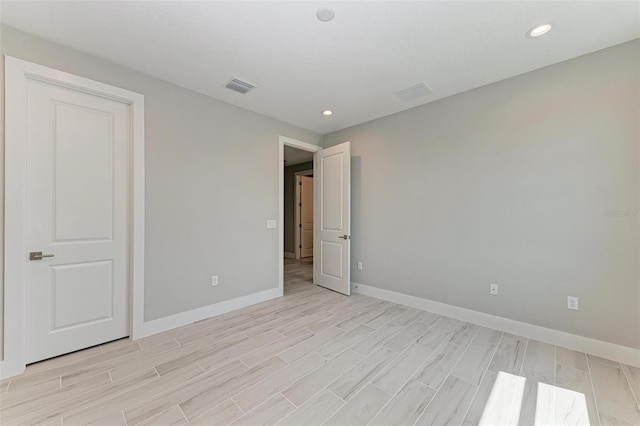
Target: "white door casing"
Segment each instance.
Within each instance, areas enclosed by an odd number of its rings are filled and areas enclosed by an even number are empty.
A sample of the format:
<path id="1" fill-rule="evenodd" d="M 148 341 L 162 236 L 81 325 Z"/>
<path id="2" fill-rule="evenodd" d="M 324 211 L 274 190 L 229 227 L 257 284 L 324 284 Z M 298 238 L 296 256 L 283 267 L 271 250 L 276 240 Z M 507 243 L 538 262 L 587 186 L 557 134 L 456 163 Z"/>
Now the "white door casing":
<path id="1" fill-rule="evenodd" d="M 28 325 L 25 298 L 28 292 L 27 283 L 31 274 L 51 279 L 49 267 L 30 269 L 38 264 L 56 266 L 59 282 L 72 278 L 69 282 L 76 284 L 91 268 L 74 268 L 65 263 L 83 262 L 96 267 L 91 272 L 96 276 L 109 269 L 105 264 L 112 266 L 113 278 L 118 274 L 119 267 L 111 265 L 105 247 L 108 239 L 118 240 L 117 221 L 126 216 L 127 223 L 124 247 L 119 247 L 120 252 L 124 251 L 128 268 L 125 273 L 131 287 L 126 289 L 124 313 L 129 324 L 124 334 L 134 339 L 144 336 L 144 189 L 145 185 L 144 102 L 143 95 L 5 55 L 5 191 L 4 290 L 3 357 L 0 363 L 0 379 L 11 377 L 23 372 L 28 358 L 24 352 L 28 345 L 26 333 Z M 26 241 L 38 233 L 27 229 L 27 203 L 34 205 L 28 209 L 30 216 L 41 213 L 38 202 L 27 197 L 27 186 L 47 186 L 52 195 L 55 181 L 42 181 L 27 161 L 27 149 L 38 149 L 27 143 L 27 137 L 32 138 L 32 129 L 27 129 L 29 97 L 38 96 L 32 89 L 37 84 L 62 94 L 75 93 L 103 104 L 115 103 L 126 109 L 128 142 L 127 154 L 130 163 L 124 165 L 126 184 L 126 204 L 122 205 L 114 197 L 111 201 L 116 208 L 110 217 L 100 216 L 99 211 L 105 212 L 104 203 L 90 203 L 83 198 L 79 204 L 89 209 L 103 207 L 94 211 L 85 211 L 83 218 L 77 217 L 70 223 L 60 216 L 55 229 L 51 226 L 48 231 L 50 240 L 56 239 L 56 257 L 29 262 L 29 251 L 42 251 L 47 255 L 47 247 L 31 247 L 33 243 L 40 246 L 44 240 Z M 76 204 L 73 193 L 104 181 L 95 177 L 100 174 L 98 168 L 88 173 L 84 183 L 74 183 L 73 173 L 65 175 L 63 166 L 78 160 L 69 154 L 71 145 L 62 143 L 56 147 L 59 172 L 56 176 L 60 196 L 57 207 L 60 212 Z M 100 105 L 91 105 L 75 108 L 69 99 L 60 99 L 57 106 L 48 111 L 52 114 L 56 112 L 61 132 L 65 132 L 65 123 L 78 122 L 85 128 L 100 125 Z M 85 314 L 85 322 L 99 322 L 104 315 L 96 315 L 77 303 L 70 316 L 58 315 L 56 328 L 73 328 L 71 324 Z M 89 236 L 83 248 L 100 239 L 101 252 L 93 254 L 102 259 L 89 260 L 89 252 L 85 258 L 72 260 L 71 254 L 66 251 L 84 236 Z M 83 154 L 88 163 L 104 168 L 109 165 L 93 151 L 87 150 Z M 106 191 L 107 184 L 81 195 L 91 198 Z M 110 219 L 112 235 L 88 235 L 100 227 L 104 232 Z M 112 187 L 122 176 L 117 172 L 112 175 Z M 70 286 L 64 290 L 76 297 L 80 294 Z M 38 161 L 43 161 L 47 156 L 38 150 Z M 118 132 L 117 126 L 111 130 L 114 137 Z M 112 160 L 116 160 L 118 154 L 114 152 Z M 98 143 L 104 148 L 105 141 Z M 51 174 L 54 167 L 49 163 Z M 76 254 L 82 251 L 76 247 Z"/>
<path id="2" fill-rule="evenodd" d="M 313 257 L 314 213 L 313 204 L 314 198 L 313 189 L 314 181 L 313 177 L 305 176 L 300 176 L 300 181 L 301 185 L 299 185 L 300 193 L 300 226 L 301 230 L 300 237 L 300 258 Z"/>
<path id="3" fill-rule="evenodd" d="M 25 362 L 30 363 L 128 336 L 129 292 L 129 179 L 131 136 L 131 105 L 40 80 L 28 80 L 26 90 L 27 137 L 26 144 L 26 247 L 28 252 L 41 252 L 53 256 L 27 262 L 25 269 Z"/>
<path id="4" fill-rule="evenodd" d="M 315 226 L 314 251 L 314 283 L 346 295 L 350 295 L 350 142 L 343 143 L 326 149 L 317 151 L 314 157 Z"/>
<path id="5" fill-rule="evenodd" d="M 278 240 L 278 288 L 281 295 L 284 294 L 284 228 L 282 225 L 284 222 L 284 167 L 281 166 L 284 164 L 284 149 L 285 145 L 297 148 L 310 152 L 317 152 L 320 148 L 319 146 L 291 138 L 283 135 L 279 135 L 278 140 L 278 161 L 277 165 L 278 171 L 278 221 L 279 225 Z"/>

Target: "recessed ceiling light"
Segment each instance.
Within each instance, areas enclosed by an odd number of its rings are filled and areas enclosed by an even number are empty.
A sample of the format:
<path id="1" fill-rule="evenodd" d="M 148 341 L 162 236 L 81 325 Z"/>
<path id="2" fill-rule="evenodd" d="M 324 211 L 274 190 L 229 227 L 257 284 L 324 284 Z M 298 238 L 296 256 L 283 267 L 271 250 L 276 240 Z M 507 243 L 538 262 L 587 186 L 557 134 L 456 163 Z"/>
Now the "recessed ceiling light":
<path id="1" fill-rule="evenodd" d="M 333 111 L 329 110 L 324 110 L 323 112 L 322 110 L 322 115 L 326 116 L 330 116 L 333 115 Z"/>
<path id="2" fill-rule="evenodd" d="M 551 31 L 553 27 L 551 23 L 543 23 L 545 24 L 540 24 L 533 27 L 527 32 L 527 37 L 532 38 L 536 38 L 544 35 Z"/>
<path id="3" fill-rule="evenodd" d="M 325 8 L 319 8 L 316 13 L 317 19 L 318 19 L 323 22 L 328 22 L 334 19 L 335 15 L 335 11 L 331 9 Z"/>

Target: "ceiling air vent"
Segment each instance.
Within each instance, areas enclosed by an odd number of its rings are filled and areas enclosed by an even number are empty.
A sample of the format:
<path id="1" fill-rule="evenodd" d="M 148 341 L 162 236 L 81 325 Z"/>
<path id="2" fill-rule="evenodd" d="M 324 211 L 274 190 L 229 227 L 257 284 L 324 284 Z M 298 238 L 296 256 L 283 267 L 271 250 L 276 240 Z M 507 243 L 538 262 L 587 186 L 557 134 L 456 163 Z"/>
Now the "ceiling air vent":
<path id="1" fill-rule="evenodd" d="M 420 97 L 428 95 L 433 93 L 431 89 L 423 82 L 420 83 L 402 90 L 395 93 L 397 97 L 404 101 L 411 101 Z"/>
<path id="2" fill-rule="evenodd" d="M 241 94 L 245 94 L 256 87 L 252 84 L 236 78 L 232 78 L 225 86 L 226 88 Z"/>

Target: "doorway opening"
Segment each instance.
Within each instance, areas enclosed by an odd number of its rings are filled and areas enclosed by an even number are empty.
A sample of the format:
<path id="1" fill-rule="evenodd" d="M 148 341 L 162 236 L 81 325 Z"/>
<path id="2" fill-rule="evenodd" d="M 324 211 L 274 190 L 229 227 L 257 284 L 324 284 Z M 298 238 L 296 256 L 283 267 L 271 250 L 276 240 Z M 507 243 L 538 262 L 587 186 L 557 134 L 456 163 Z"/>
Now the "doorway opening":
<path id="1" fill-rule="evenodd" d="M 300 258 L 296 258 L 296 248 L 290 245 L 292 235 L 295 239 L 295 232 L 287 232 L 288 251 L 285 251 L 285 228 L 290 226 L 291 221 L 285 221 L 285 209 L 292 211 L 290 202 L 285 203 L 285 148 L 287 152 L 287 166 L 293 165 L 292 155 L 298 154 L 307 155 L 298 164 L 310 161 L 309 155 L 313 152 L 313 232 L 309 233 L 313 237 L 311 256 L 314 262 L 306 267 L 306 278 L 312 276 L 311 281 L 306 280 L 301 282 L 312 283 L 346 295 L 350 295 L 350 217 L 351 145 L 349 141 L 323 149 L 315 145 L 280 136 L 279 141 L 279 160 L 278 164 L 279 174 L 279 213 L 278 220 L 280 224 L 278 257 L 279 261 L 279 292 L 284 296 L 285 260 L 285 253 L 287 253 L 287 265 L 295 265 L 287 269 L 287 281 L 291 283 L 305 276 L 299 269 L 304 269 L 304 242 L 297 248 L 302 251 Z M 306 166 L 300 166 L 299 173 L 310 169 Z M 291 189 L 290 194 L 296 194 Z M 302 225 L 304 218 L 300 219 Z"/>
<path id="2" fill-rule="evenodd" d="M 314 153 L 291 146 L 284 146 L 283 172 L 284 176 L 284 219 L 283 223 L 284 241 L 284 290 L 286 294 L 298 288 L 313 284 L 313 235 L 314 231 L 313 160 Z"/>
<path id="3" fill-rule="evenodd" d="M 293 279 L 297 279 L 306 284 L 313 283 L 314 268 L 312 262 L 296 259 L 295 240 L 295 173 L 313 169 L 314 159 L 314 154 L 320 150 L 319 146 L 280 135 L 278 145 L 279 149 L 278 166 L 279 171 L 278 190 L 279 194 L 278 201 L 279 207 L 278 224 L 279 222 L 278 279 L 280 293 L 284 296 L 285 266 L 285 259 L 287 262 L 287 280 L 290 284 Z M 297 169 L 290 174 L 288 181 L 285 178 L 285 171 L 291 171 Z M 287 193 L 287 202 L 285 205 L 285 189 Z M 287 237 L 287 242 L 285 251 L 285 232 Z M 299 166 L 289 169 L 285 169 L 290 166 Z M 287 163 L 285 164 L 285 149 Z"/>

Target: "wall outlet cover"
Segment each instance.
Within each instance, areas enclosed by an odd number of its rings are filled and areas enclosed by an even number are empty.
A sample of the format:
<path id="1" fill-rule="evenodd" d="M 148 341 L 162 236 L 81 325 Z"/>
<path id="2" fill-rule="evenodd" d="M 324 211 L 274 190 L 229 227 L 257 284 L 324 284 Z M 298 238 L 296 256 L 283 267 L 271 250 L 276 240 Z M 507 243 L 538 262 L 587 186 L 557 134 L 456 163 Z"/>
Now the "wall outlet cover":
<path id="1" fill-rule="evenodd" d="M 579 310 L 579 298 L 574 296 L 568 296 L 567 299 L 567 308 L 571 310 Z"/>
<path id="2" fill-rule="evenodd" d="M 266 225 L 268 229 L 273 229 L 277 228 L 277 221 L 274 219 L 268 219 Z"/>
<path id="3" fill-rule="evenodd" d="M 490 284 L 490 294 L 493 295 L 497 296 L 499 293 L 499 289 L 497 284 Z"/>
<path id="4" fill-rule="evenodd" d="M 219 283 L 218 277 L 219 276 L 215 275 L 213 276 L 212 277 L 211 286 L 217 286 Z"/>

